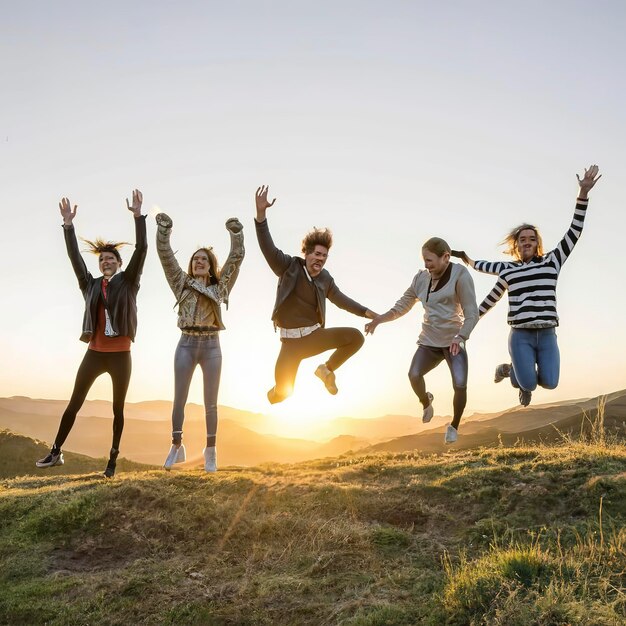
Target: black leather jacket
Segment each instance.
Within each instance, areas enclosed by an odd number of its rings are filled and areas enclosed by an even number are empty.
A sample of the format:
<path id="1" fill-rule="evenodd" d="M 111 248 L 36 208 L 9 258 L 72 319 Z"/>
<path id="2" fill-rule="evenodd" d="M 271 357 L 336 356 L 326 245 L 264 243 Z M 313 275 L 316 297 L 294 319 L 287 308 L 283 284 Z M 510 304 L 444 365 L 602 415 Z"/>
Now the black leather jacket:
<path id="1" fill-rule="evenodd" d="M 272 270 L 279 278 L 275 303 L 271 318 L 276 323 L 278 311 L 289 295 L 295 288 L 298 276 L 304 263 L 304 259 L 287 255 L 275 246 L 270 234 L 267 219 L 260 223 L 255 220 L 257 238 L 262 252 Z M 326 298 L 338 307 L 348 311 L 358 316 L 365 317 L 367 308 L 345 295 L 336 285 L 333 278 L 327 270 L 323 269 L 313 282 L 316 290 L 318 320 L 321 326 L 325 326 Z"/>
<path id="2" fill-rule="evenodd" d="M 117 335 L 130 337 L 134 341 L 137 325 L 137 313 L 136 298 L 139 287 L 139 281 L 143 268 L 147 252 L 146 215 L 135 218 L 136 241 L 135 250 L 125 270 L 117 273 L 109 281 L 106 304 L 113 330 Z M 80 340 L 89 343 L 95 329 L 98 304 L 101 297 L 102 276 L 94 278 L 87 268 L 78 247 L 74 226 L 63 227 L 67 251 L 85 301 L 85 309 Z"/>

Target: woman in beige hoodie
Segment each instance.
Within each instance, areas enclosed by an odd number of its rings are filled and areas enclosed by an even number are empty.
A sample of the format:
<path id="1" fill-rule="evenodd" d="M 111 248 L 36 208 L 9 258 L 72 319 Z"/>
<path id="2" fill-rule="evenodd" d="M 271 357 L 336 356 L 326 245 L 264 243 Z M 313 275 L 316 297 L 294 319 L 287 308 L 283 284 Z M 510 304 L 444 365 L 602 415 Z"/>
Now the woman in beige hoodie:
<path id="1" fill-rule="evenodd" d="M 446 427 L 445 444 L 457 441 L 459 424 L 467 401 L 468 360 L 465 344 L 478 320 L 478 312 L 473 281 L 468 271 L 464 266 L 450 262 L 450 247 L 442 238 L 434 237 L 423 243 L 422 254 L 426 270 L 419 271 L 406 291 L 391 309 L 375 318 L 365 326 L 366 334 L 373 334 L 378 324 L 395 320 L 410 311 L 417 301 L 421 301 L 425 311 L 417 350 L 413 358 L 409 371 L 410 382 L 423 407 L 422 422 L 429 423 L 434 414 L 433 395 L 426 391 L 424 376 L 445 359 L 451 372 L 454 392 L 453 407 L 453 421 Z"/>

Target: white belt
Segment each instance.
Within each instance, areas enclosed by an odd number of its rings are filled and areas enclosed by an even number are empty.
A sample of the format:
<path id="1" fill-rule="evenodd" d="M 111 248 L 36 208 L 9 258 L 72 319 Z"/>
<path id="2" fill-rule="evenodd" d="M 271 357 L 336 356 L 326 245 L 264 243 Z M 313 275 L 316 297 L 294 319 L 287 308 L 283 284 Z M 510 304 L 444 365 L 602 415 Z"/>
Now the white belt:
<path id="1" fill-rule="evenodd" d="M 316 330 L 321 327 L 320 322 L 312 326 L 296 328 L 280 328 L 280 334 L 281 338 L 301 338 L 307 336 L 311 334 Z"/>

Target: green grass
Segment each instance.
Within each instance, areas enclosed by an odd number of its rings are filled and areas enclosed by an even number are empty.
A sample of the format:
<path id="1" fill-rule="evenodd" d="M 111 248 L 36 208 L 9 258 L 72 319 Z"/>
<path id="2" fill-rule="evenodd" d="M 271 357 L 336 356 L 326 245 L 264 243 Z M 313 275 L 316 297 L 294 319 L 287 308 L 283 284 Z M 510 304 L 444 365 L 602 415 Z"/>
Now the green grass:
<path id="1" fill-rule="evenodd" d="M 414 453 L 343 457 L 290 465 L 269 465 L 246 469 L 225 469 L 211 476 L 197 470 L 172 473 L 158 471 L 126 472 L 107 482 L 94 475 L 19 477 L 0 481 L 0 622 L 7 624 L 332 624 L 368 626 L 409 624 L 492 626 L 626 625 L 626 449 L 617 443 L 594 441 L 547 447 L 494 448 L 423 456 Z"/>

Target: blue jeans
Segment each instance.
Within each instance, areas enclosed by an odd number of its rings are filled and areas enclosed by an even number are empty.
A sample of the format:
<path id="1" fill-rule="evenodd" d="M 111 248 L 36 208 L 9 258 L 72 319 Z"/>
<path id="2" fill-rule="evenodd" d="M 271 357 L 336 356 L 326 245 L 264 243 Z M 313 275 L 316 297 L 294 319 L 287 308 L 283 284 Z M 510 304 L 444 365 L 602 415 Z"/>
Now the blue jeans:
<path id="1" fill-rule="evenodd" d="M 513 387 L 523 389 L 527 391 L 534 391 L 538 385 L 547 389 L 553 389 L 557 387 L 559 381 L 560 367 L 560 356 L 555 328 L 533 329 L 520 329 L 512 328 L 509 337 L 509 351 L 512 363 L 512 369 L 510 377 Z"/>
<path id="2" fill-rule="evenodd" d="M 184 408 L 188 397 L 189 389 L 194 371 L 197 365 L 201 367 L 203 374 L 204 400 L 207 437 L 215 437 L 217 429 L 217 400 L 221 371 L 222 357 L 218 334 L 207 336 L 194 336 L 182 334 L 176 349 L 174 362 L 175 378 L 175 389 L 172 418 L 173 443 L 180 443 L 182 439 L 182 431 L 184 419 Z"/>

